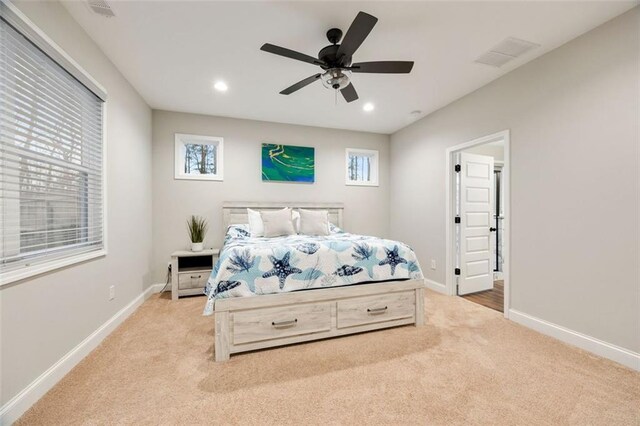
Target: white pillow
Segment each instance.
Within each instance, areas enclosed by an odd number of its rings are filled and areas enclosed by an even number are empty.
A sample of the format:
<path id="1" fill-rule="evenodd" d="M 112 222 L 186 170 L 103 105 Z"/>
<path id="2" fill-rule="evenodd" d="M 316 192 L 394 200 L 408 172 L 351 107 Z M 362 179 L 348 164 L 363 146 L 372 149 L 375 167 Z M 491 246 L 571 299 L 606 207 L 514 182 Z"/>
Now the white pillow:
<path id="1" fill-rule="evenodd" d="M 248 208 L 247 209 L 249 227 L 249 231 L 252 237 L 260 237 L 264 236 L 264 225 L 259 211 Z M 299 233 L 300 225 L 300 214 L 297 210 L 292 212 L 292 217 L 294 225 L 295 233 Z"/>
<path id="2" fill-rule="evenodd" d="M 264 236 L 264 227 L 260 212 L 249 208 L 247 208 L 248 219 L 249 225 L 249 231 L 252 237 L 260 237 Z"/>
<path id="3" fill-rule="evenodd" d="M 261 212 L 261 216 L 264 228 L 264 237 L 273 237 L 296 234 L 292 216 L 292 212 L 290 208 L 285 208 L 285 209 L 274 211 L 265 211 Z"/>
<path id="4" fill-rule="evenodd" d="M 296 234 L 298 234 L 300 230 L 300 213 L 297 211 L 292 211 L 292 217 Z"/>
<path id="5" fill-rule="evenodd" d="M 300 217 L 300 226 L 299 233 L 305 235 L 313 235 L 320 236 L 329 235 L 329 228 L 328 211 L 322 210 L 317 211 L 313 210 L 309 210 L 299 209 Z"/>

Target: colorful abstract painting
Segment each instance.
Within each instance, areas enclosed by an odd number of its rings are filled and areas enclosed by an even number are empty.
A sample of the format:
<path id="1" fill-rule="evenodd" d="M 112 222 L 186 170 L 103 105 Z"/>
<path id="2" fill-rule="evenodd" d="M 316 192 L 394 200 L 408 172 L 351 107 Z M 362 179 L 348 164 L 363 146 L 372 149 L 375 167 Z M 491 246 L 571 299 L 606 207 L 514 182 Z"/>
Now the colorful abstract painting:
<path id="1" fill-rule="evenodd" d="M 305 147 L 262 143 L 262 181 L 269 181 L 292 182 L 302 182 L 313 183 L 315 176 L 315 149 L 312 147 Z"/>

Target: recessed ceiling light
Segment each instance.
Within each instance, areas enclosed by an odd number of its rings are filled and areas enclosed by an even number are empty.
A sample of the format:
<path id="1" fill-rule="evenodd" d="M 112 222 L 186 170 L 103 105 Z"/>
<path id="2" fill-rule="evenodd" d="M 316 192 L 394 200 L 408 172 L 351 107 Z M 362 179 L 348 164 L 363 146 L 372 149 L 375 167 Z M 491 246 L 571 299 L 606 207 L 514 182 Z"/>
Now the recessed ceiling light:
<path id="1" fill-rule="evenodd" d="M 226 92 L 228 89 L 228 87 L 226 83 L 222 81 L 219 81 L 214 84 L 214 88 L 218 91 L 222 92 Z"/>
<path id="2" fill-rule="evenodd" d="M 373 103 L 365 103 L 363 106 L 363 110 L 367 112 L 373 111 L 374 109 L 375 108 Z"/>

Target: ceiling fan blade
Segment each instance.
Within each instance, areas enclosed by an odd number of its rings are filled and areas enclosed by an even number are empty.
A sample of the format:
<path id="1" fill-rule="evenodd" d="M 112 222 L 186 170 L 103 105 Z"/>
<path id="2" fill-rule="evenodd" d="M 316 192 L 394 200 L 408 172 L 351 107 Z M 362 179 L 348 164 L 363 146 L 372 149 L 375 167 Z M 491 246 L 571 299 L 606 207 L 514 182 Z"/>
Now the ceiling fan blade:
<path id="1" fill-rule="evenodd" d="M 349 69 L 355 73 L 410 73 L 415 62 L 409 61 L 377 61 L 375 62 L 369 62 L 353 63 Z"/>
<path id="2" fill-rule="evenodd" d="M 320 79 L 321 73 L 320 75 L 319 73 L 304 79 L 285 89 L 280 92 L 280 94 L 287 95 L 288 95 L 314 82 L 315 81 Z"/>
<path id="3" fill-rule="evenodd" d="M 358 99 L 359 98 L 357 93 L 353 85 L 350 83 L 349 85 L 342 89 L 341 88 L 341 92 L 343 96 L 347 103 L 349 103 Z"/>
<path id="4" fill-rule="evenodd" d="M 270 53 L 301 61 L 309 63 L 316 65 L 326 65 L 323 61 L 308 55 L 285 48 L 267 43 L 266 43 L 259 49 L 261 50 Z"/>
<path id="5" fill-rule="evenodd" d="M 335 56 L 340 57 L 350 58 L 360 46 L 374 27 L 378 20 L 377 18 L 364 12 L 359 12 L 346 33 Z"/>

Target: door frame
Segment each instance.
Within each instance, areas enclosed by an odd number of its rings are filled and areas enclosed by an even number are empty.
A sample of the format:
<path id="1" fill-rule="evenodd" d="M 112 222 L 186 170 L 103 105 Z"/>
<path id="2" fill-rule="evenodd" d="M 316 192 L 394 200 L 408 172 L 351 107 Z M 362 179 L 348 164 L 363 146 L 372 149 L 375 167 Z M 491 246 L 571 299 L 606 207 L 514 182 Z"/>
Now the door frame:
<path id="1" fill-rule="evenodd" d="M 510 254 L 511 238 L 510 225 L 511 221 L 510 190 L 510 132 L 508 129 L 453 146 L 446 149 L 446 225 L 446 281 L 445 286 L 447 294 L 453 296 L 457 295 L 456 286 L 457 282 L 454 272 L 456 255 L 454 242 L 455 232 L 454 214 L 455 210 L 455 187 L 454 155 L 463 150 L 471 147 L 501 140 L 504 142 L 504 162 L 502 170 L 502 180 L 504 191 L 504 203 L 503 240 L 504 244 L 503 251 L 504 307 L 504 317 L 509 319 L 510 297 Z"/>

